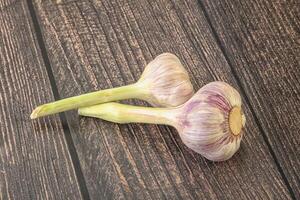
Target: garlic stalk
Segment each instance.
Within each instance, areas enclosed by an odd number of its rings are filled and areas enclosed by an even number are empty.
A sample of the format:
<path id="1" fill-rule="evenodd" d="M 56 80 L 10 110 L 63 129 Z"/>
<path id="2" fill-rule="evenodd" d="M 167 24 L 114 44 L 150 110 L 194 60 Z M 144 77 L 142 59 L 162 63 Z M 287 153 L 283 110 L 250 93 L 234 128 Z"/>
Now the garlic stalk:
<path id="1" fill-rule="evenodd" d="M 33 111 L 30 117 L 32 119 L 73 109 L 112 101 L 133 98 L 144 100 L 155 106 L 169 107 L 181 105 L 193 96 L 194 91 L 187 72 L 176 55 L 169 53 L 163 53 L 157 57 L 147 65 L 139 80 L 135 83 L 130 85 L 110 89 L 102 90 L 81 95 L 64 99 L 39 106 Z"/>
<path id="2" fill-rule="evenodd" d="M 184 144 L 196 152 L 213 161 L 223 161 L 229 159 L 239 148 L 243 134 L 242 130 L 246 122 L 241 106 L 241 98 L 238 92 L 232 87 L 226 83 L 222 82 L 211 82 L 203 87 L 187 102 L 180 106 L 172 108 L 156 108 L 133 106 L 116 103 L 107 103 L 78 109 L 79 115 L 94 117 L 118 123 L 140 123 L 163 124 L 169 125 L 176 128 Z"/>

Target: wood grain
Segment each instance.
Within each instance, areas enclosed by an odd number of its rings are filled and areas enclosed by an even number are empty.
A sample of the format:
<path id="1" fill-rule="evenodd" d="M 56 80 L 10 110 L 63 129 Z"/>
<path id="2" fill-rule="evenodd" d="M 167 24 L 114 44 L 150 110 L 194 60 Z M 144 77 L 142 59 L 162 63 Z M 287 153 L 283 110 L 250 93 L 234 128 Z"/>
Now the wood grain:
<path id="1" fill-rule="evenodd" d="M 211 29 L 199 4 L 195 1 L 170 1 L 166 0 L 156 1 L 85 1 L 63 1 L 58 4 L 52 1 L 35 2 L 36 13 L 39 18 L 44 39 L 59 92 L 62 98 L 96 90 L 132 83 L 138 79 L 145 65 L 158 54 L 167 51 L 178 55 L 188 70 L 196 89 L 213 80 L 222 80 L 228 82 L 238 89 L 239 87 L 226 60 L 214 37 Z M 245 109 L 247 120 L 246 134 L 239 151 L 229 162 L 215 163 L 209 162 L 199 155 L 194 153 L 182 144 L 178 135 L 174 129 L 164 126 L 134 124 L 130 125 L 118 125 L 98 120 L 87 118 L 79 118 L 74 110 L 67 113 L 67 118 L 71 133 L 76 146 L 91 198 L 116 199 L 131 198 L 138 199 L 271 199 L 277 198 L 286 199 L 292 198 L 279 172 L 249 107 L 246 102 Z M 145 104 L 138 101 L 125 101 L 126 103 Z"/>
<path id="2" fill-rule="evenodd" d="M 299 135 L 300 131 L 300 69 L 300 36 L 299 32 L 300 22 L 300 5 L 299 1 L 244 1 L 237 3 L 230 1 L 221 1 L 217 3 L 213 1 L 204 1 L 203 3 L 213 26 L 230 64 L 249 98 L 249 102 L 256 116 L 257 120 L 268 140 L 281 169 L 286 177 L 294 194 L 296 199 L 300 199 L 300 139 Z"/>
<path id="3" fill-rule="evenodd" d="M 49 81 L 46 73 L 45 68 L 36 39 L 27 5 L 25 1 L 15 1 L 1 0 L 0 5 L 0 104 L 0 199 L 25 199 L 81 199 L 79 188 L 66 143 L 60 120 L 56 117 L 46 118 L 34 121 L 30 120 L 29 115 L 34 106 L 46 100 L 53 100 Z"/>

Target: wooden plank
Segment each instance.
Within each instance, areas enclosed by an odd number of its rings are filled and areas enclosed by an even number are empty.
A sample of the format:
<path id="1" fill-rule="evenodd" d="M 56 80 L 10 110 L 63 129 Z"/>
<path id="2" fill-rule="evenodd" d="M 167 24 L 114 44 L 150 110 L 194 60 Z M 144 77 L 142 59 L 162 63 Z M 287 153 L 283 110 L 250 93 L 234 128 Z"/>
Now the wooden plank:
<path id="1" fill-rule="evenodd" d="M 202 11 L 196 1 L 179 1 L 174 2 L 166 0 L 156 1 L 85 1 L 69 1 L 56 4 L 51 1 L 36 2 L 35 6 L 51 62 L 51 64 L 61 97 L 66 97 L 80 94 L 85 92 L 118 86 L 131 83 L 138 79 L 145 65 L 158 54 L 167 51 L 177 54 L 188 69 L 196 89 L 213 80 L 224 80 L 239 88 L 231 72 L 230 67 L 218 46 Z M 132 124 L 134 125 L 120 125 L 88 118 L 79 118 L 74 110 L 67 113 L 67 118 L 83 169 L 89 191 L 92 198 L 119 198 L 156 199 L 160 198 L 177 199 L 270 199 L 278 198 L 291 199 L 290 194 L 281 176 L 250 110 L 248 104 L 244 106 L 247 119 L 246 134 L 239 151 L 230 161 L 219 163 L 213 163 L 206 160 L 185 147 L 174 129 L 163 126 Z M 146 105 L 139 101 L 123 101 L 142 105 Z"/>
<path id="2" fill-rule="evenodd" d="M 0 3 L 0 70 L 0 199 L 81 199 L 81 195 L 60 121 L 58 117 L 44 118 L 39 120 L 31 121 L 29 117 L 31 111 L 35 105 L 41 103 L 46 100 L 53 100 L 50 85 L 33 28 L 31 19 L 26 1 L 15 1 L 1 0 Z"/>
<path id="3" fill-rule="evenodd" d="M 299 38 L 300 16 L 300 6 L 299 1 L 241 1 L 238 3 L 230 1 L 204 1 L 203 3 L 209 17 L 226 55 L 229 62 L 246 93 L 257 120 L 268 140 L 281 169 L 286 177 L 292 191 L 297 199 L 300 199 L 300 139 L 299 135 L 300 131 L 300 86 L 299 82 L 300 78 L 300 72 L 299 68 L 300 60 L 300 42 Z"/>

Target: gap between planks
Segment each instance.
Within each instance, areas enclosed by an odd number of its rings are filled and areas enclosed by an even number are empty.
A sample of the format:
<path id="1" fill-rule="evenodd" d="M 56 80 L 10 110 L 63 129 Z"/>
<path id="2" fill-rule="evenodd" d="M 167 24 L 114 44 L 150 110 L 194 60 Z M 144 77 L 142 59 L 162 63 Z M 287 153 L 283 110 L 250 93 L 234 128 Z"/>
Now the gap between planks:
<path id="1" fill-rule="evenodd" d="M 67 143 L 68 148 L 76 175 L 79 185 L 80 189 L 83 199 L 87 200 L 91 199 L 90 198 L 86 183 L 81 167 L 77 152 L 71 135 L 69 126 L 67 122 L 66 117 L 64 113 L 60 113 L 59 116 Z M 41 52 L 42 57 L 45 64 L 48 77 L 50 81 L 51 87 L 54 97 L 55 101 L 59 99 L 59 95 L 55 80 L 49 59 L 46 48 L 41 31 L 41 28 L 38 21 L 34 8 L 33 4 L 31 0 L 27 0 L 28 7 L 32 21 L 35 31 L 37 39 Z"/>

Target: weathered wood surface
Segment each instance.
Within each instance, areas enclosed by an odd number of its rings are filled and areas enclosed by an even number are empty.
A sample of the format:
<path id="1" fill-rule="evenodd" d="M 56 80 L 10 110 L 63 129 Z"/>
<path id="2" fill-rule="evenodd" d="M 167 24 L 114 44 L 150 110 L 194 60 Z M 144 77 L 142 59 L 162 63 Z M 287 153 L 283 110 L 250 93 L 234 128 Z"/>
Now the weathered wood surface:
<path id="1" fill-rule="evenodd" d="M 158 54 L 167 51 L 177 54 L 189 71 L 196 89 L 213 80 L 223 80 L 240 89 L 230 66 L 227 61 L 201 8 L 197 1 L 76 1 L 61 1 L 57 3 L 50 1 L 35 1 L 35 9 L 38 16 L 51 65 L 61 98 L 80 94 L 85 92 L 118 86 L 131 83 L 138 79 L 145 65 Z M 174 129 L 165 126 L 145 125 L 118 125 L 98 120 L 87 118 L 79 118 L 75 111 L 67 112 L 67 118 L 73 139 L 76 146 L 89 192 L 92 199 L 103 198 L 124 199 L 122 198 L 153 199 L 163 198 L 174 199 L 288 199 L 292 197 L 270 151 L 257 122 L 252 114 L 247 101 L 244 101 L 247 120 L 246 134 L 240 150 L 231 160 L 221 163 L 213 163 L 194 153 L 185 147 Z M 145 105 L 144 103 L 135 101 L 124 101 L 131 103 Z"/>
<path id="2" fill-rule="evenodd" d="M 62 127 L 58 117 L 45 118 L 35 121 L 31 121 L 29 117 L 31 111 L 36 105 L 45 101 L 53 100 L 53 98 L 46 71 L 36 39 L 27 5 L 25 1 L 15 1 L 1 0 L 0 3 L 0 199 L 68 199 L 82 199 L 72 163 L 70 157 Z"/>
<path id="3" fill-rule="evenodd" d="M 247 95 L 251 106 L 256 116 L 257 121 L 270 144 L 270 146 L 296 198 L 300 200 L 300 113 L 300 34 L 299 30 L 300 24 L 300 5 L 299 1 L 242 1 L 230 1 L 204 1 L 203 4 L 217 36 L 220 40 L 220 44 L 223 48 L 229 62 L 239 80 Z"/>

